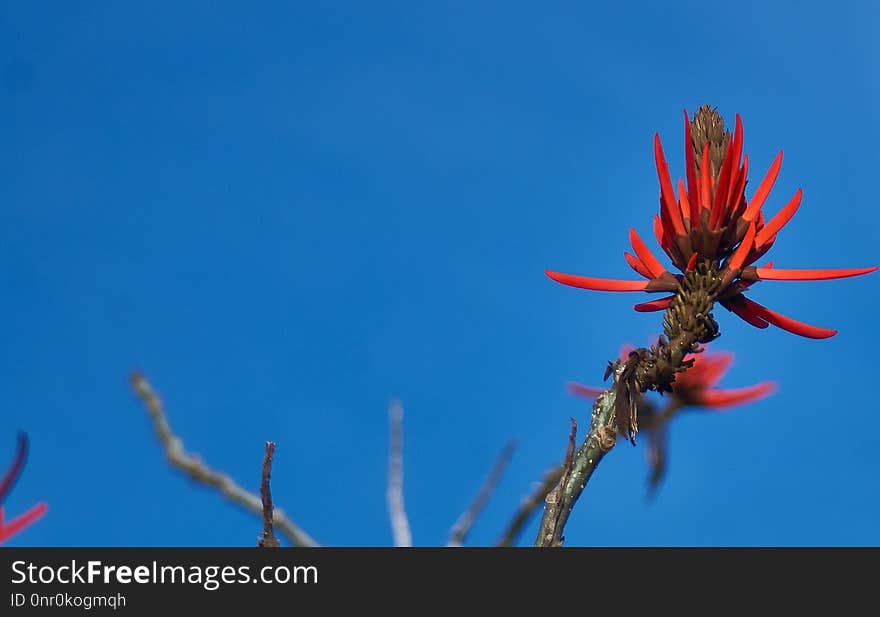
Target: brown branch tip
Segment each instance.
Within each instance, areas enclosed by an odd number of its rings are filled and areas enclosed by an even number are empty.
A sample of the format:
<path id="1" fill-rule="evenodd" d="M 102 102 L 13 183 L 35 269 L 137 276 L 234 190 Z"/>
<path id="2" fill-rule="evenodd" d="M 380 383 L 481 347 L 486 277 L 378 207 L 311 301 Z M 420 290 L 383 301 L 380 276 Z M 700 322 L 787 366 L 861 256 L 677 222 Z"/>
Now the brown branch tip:
<path id="1" fill-rule="evenodd" d="M 265 451 L 264 460 L 262 468 L 261 493 L 263 512 L 263 532 L 258 541 L 258 547 L 272 548 L 279 547 L 280 543 L 274 533 L 273 524 L 274 508 L 273 508 L 270 485 L 271 467 L 275 449 L 275 442 L 267 441 L 265 445 Z"/>

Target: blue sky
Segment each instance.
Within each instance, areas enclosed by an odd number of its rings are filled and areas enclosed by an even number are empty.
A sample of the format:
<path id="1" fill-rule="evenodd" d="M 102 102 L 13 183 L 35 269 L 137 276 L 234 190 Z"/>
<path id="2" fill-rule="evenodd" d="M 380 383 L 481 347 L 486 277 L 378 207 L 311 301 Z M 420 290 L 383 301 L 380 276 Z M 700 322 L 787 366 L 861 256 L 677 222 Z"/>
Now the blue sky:
<path id="1" fill-rule="evenodd" d="M 659 130 L 676 178 L 683 173 L 681 112 L 707 102 L 743 117 L 753 181 L 784 148 L 783 170 L 765 210 L 773 213 L 803 186 L 804 204 L 770 252 L 778 267 L 851 267 L 880 264 L 876 177 L 880 162 L 877 9 L 866 2 L 835 3 L 739 3 L 720 14 L 704 3 L 338 3 L 321 9 L 311 3 L 110 3 L 16 3 L 0 10 L 0 319 L 5 327 L 0 353 L 0 459 L 11 458 L 17 429 L 29 432 L 33 450 L 24 475 L 4 505 L 11 517 L 41 499 L 51 505 L 47 517 L 10 542 L 14 545 L 253 545 L 261 523 L 168 467 L 126 376 L 141 369 L 165 398 L 171 422 L 191 451 L 256 489 L 264 440 L 278 442 L 272 484 L 276 502 L 323 544 L 355 546 L 387 545 L 392 541 L 385 503 L 388 400 L 398 397 L 405 407 L 405 496 L 416 545 L 441 545 L 506 441 L 520 439 L 514 460 L 470 538 L 472 544 L 492 544 L 530 485 L 564 454 L 570 415 L 587 425 L 588 405 L 565 392 L 568 380 L 600 384 L 604 366 L 624 342 L 647 344 L 660 330 L 660 316 L 630 310 L 643 296 L 580 291 L 554 284 L 543 270 L 629 278 L 622 256 L 630 226 L 649 237 L 658 194 L 651 140 Z M 670 472 L 656 501 L 646 502 L 644 447 L 620 443 L 604 461 L 574 512 L 566 534 L 571 545 L 877 545 L 880 513 L 877 401 L 873 386 L 878 276 L 837 281 L 759 284 L 751 297 L 787 315 L 841 331 L 825 342 L 751 328 L 721 309 L 718 348 L 738 355 L 722 385 L 735 388 L 771 378 L 780 384 L 775 396 L 725 414 L 683 416 L 672 429 Z"/>

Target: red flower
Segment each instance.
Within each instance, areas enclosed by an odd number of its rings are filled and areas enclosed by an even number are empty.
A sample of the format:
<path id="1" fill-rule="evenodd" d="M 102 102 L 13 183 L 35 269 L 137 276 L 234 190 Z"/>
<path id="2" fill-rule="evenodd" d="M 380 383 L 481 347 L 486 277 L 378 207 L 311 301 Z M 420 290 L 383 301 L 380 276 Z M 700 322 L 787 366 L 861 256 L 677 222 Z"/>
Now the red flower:
<path id="1" fill-rule="evenodd" d="M 734 358 L 734 354 L 728 352 L 704 353 L 687 356 L 695 362 L 689 370 L 677 374 L 672 386 L 672 397 L 666 407 L 659 409 L 650 400 L 639 403 L 640 417 L 648 436 L 647 448 L 645 453 L 651 471 L 648 478 L 649 494 L 658 488 L 666 473 L 668 456 L 668 424 L 684 407 L 697 407 L 714 411 L 758 400 L 772 393 L 775 389 L 775 382 L 764 382 L 738 389 L 718 389 L 714 387 L 728 369 Z M 594 399 L 602 393 L 602 389 L 570 382 L 569 390 L 576 395 Z M 626 358 L 632 349 L 627 347 L 621 351 L 621 358 Z"/>
<path id="2" fill-rule="evenodd" d="M 779 314 L 745 297 L 743 292 L 759 280 L 824 280 L 862 275 L 875 271 L 876 267 L 859 268 L 798 270 L 773 268 L 772 263 L 759 267 L 752 264 L 770 249 L 780 231 L 798 210 L 802 196 L 801 190 L 771 219 L 765 220 L 762 209 L 780 171 L 782 156 L 781 150 L 751 198 L 747 200 L 744 193 L 748 172 L 748 155 L 743 156 L 743 131 L 741 119 L 737 114 L 734 135 L 724 132 L 722 121 L 715 111 L 704 106 L 691 123 L 685 110 L 685 152 L 687 185 L 679 179 L 676 190 L 673 186 L 659 136 L 654 134 L 655 161 L 660 183 L 660 211 L 654 220 L 654 232 L 658 242 L 680 273 L 694 271 L 698 259 L 711 263 L 721 281 L 715 298 L 722 305 L 755 327 L 765 328 L 770 324 L 799 335 L 812 338 L 826 338 L 836 334 L 836 330 L 811 326 Z M 677 292 L 683 275 L 667 271 L 634 230 L 630 229 L 630 241 L 635 254 L 623 253 L 627 263 L 648 281 L 615 280 L 580 276 L 546 271 L 549 277 L 566 285 L 599 291 L 620 291 Z M 665 310 L 673 300 L 674 295 L 635 305 L 635 310 L 643 312 Z"/>
<path id="3" fill-rule="evenodd" d="M 48 510 L 46 503 L 40 502 L 21 515 L 6 523 L 4 521 L 4 511 L 2 505 L 0 505 L 0 545 L 4 542 L 42 517 Z M 11 489 L 20 475 L 27 457 L 28 443 L 25 433 L 20 433 L 18 441 L 16 454 L 12 463 L 0 482 L 0 504 Z"/>
<path id="4" fill-rule="evenodd" d="M 686 359 L 693 359 L 693 365 L 689 370 L 677 374 L 672 386 L 673 395 L 677 400 L 678 406 L 688 406 L 705 407 L 718 409 L 756 401 L 769 395 L 775 390 L 775 383 L 769 381 L 738 389 L 718 389 L 714 387 L 729 368 L 734 358 L 734 354 L 729 352 L 705 353 L 689 355 Z M 572 393 L 592 399 L 603 393 L 602 389 L 571 382 L 569 389 Z M 625 348 L 620 356 L 624 358 L 629 354 L 630 348 Z"/>

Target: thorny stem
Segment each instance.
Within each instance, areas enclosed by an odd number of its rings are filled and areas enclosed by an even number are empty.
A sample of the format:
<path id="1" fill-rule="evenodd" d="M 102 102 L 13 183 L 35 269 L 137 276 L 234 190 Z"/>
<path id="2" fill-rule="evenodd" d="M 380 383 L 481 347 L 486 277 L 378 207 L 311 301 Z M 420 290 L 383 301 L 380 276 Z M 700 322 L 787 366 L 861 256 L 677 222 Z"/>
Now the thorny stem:
<path id="1" fill-rule="evenodd" d="M 650 349 L 640 348 L 631 352 L 628 359 L 611 364 L 609 368 L 623 367 L 613 387 L 616 392 L 616 418 L 618 429 L 635 444 L 635 436 L 638 431 L 637 401 L 640 395 L 650 390 L 661 392 L 671 392 L 676 373 L 685 371 L 693 365 L 693 360 L 685 360 L 687 355 L 702 352 L 700 345 L 714 340 L 720 333 L 712 312 L 715 301 L 721 287 L 721 278 L 716 261 L 702 260 L 697 262 L 696 268 L 682 277 L 675 298 L 665 312 L 663 326 L 664 334 Z"/>
<path id="2" fill-rule="evenodd" d="M 615 386 L 602 393 L 594 402 L 589 432 L 571 462 L 570 468 L 564 472 L 557 487 L 547 495 L 545 508 L 535 543 L 536 547 L 561 547 L 564 540 L 563 531 L 572 510 L 597 466 L 604 457 L 615 445 L 617 431 L 616 412 L 617 384 L 626 366 L 620 362 L 614 369 Z"/>
<path id="3" fill-rule="evenodd" d="M 573 460 L 570 472 L 563 475 L 559 485 L 547 495 L 545 509 L 535 546 L 561 546 L 564 540 L 563 531 L 572 510 L 600 461 L 615 444 L 618 432 L 628 437 L 634 445 L 638 426 L 637 402 L 641 394 L 649 390 L 671 392 L 676 373 L 685 371 L 692 366 L 693 360 L 685 360 L 686 355 L 701 352 L 701 345 L 709 342 L 720 334 L 712 312 L 721 284 L 718 263 L 707 260 L 698 260 L 696 268 L 682 277 L 679 290 L 664 315 L 664 335 L 650 349 L 642 348 L 631 352 L 628 359 L 612 363 L 609 368 L 614 375 L 614 384 L 598 397 L 594 403 L 589 431 Z"/>

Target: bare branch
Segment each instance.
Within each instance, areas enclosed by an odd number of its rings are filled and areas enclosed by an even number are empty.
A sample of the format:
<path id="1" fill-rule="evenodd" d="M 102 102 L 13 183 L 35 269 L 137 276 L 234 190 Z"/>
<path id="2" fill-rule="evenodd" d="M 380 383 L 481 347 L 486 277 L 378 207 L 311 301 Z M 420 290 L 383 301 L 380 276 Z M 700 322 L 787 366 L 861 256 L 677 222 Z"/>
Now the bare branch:
<path id="1" fill-rule="evenodd" d="M 21 473 L 27 458 L 28 452 L 28 439 L 27 434 L 22 431 L 18 434 L 16 453 L 12 462 L 0 481 L 0 505 L 6 496 L 11 490 Z"/>
<path id="2" fill-rule="evenodd" d="M 265 452 L 262 470 L 261 489 L 261 493 L 263 512 L 263 518 L 264 526 L 262 535 L 258 542 L 258 546 L 262 547 L 271 548 L 279 547 L 280 544 L 274 533 L 273 526 L 273 519 L 274 511 L 271 494 L 270 483 L 271 470 L 275 447 L 275 442 L 267 441 L 265 445 Z"/>
<path id="3" fill-rule="evenodd" d="M 446 546 L 457 547 L 462 546 L 467 535 L 484 507 L 490 498 L 510 461 L 517 446 L 517 440 L 511 439 L 503 448 L 485 481 L 471 505 L 462 514 L 453 526 Z"/>
<path id="4" fill-rule="evenodd" d="M 403 407 L 399 401 L 395 400 L 389 404 L 389 421 L 390 429 L 388 475 L 387 499 L 394 543 L 397 547 L 412 547 L 412 538 L 408 519 L 404 508 L 403 489 Z"/>
<path id="5" fill-rule="evenodd" d="M 545 496 L 545 510 L 536 542 L 537 546 L 561 546 L 562 542 L 561 532 L 564 525 L 563 519 L 566 505 L 564 498 L 564 492 L 566 484 L 571 478 L 574 461 L 574 454 L 576 445 L 577 427 L 577 420 L 572 416 L 570 431 L 566 453 L 561 469 L 559 483 Z"/>
<path id="6" fill-rule="evenodd" d="M 214 488 L 233 503 L 258 516 L 263 516 L 263 506 L 261 498 L 238 485 L 231 477 L 210 468 L 198 458 L 186 452 L 182 441 L 172 430 L 168 422 L 162 402 L 145 377 L 138 373 L 132 373 L 131 378 L 131 386 L 146 406 L 158 437 L 172 466 L 182 471 L 195 481 Z M 274 526 L 295 546 L 309 547 L 318 545 L 316 541 L 284 514 L 281 510 L 276 508 L 274 512 Z"/>
<path id="7" fill-rule="evenodd" d="M 544 502 L 547 496 L 560 481 L 563 471 L 563 466 L 559 465 L 548 471 L 542 482 L 538 484 L 533 492 L 522 501 L 519 508 L 512 518 L 496 545 L 504 547 L 514 546 L 521 533 L 537 510 Z"/>
<path id="8" fill-rule="evenodd" d="M 620 363 L 614 369 L 615 386 L 599 395 L 594 403 L 589 431 L 585 439 L 575 454 L 571 457 L 574 447 L 574 437 L 570 436 L 566 461 L 561 480 L 556 488 L 547 495 L 545 508 L 534 546 L 547 547 L 561 547 L 564 541 L 563 532 L 571 512 L 596 468 L 607 453 L 615 446 L 617 433 L 616 413 L 616 386 L 627 363 Z"/>

